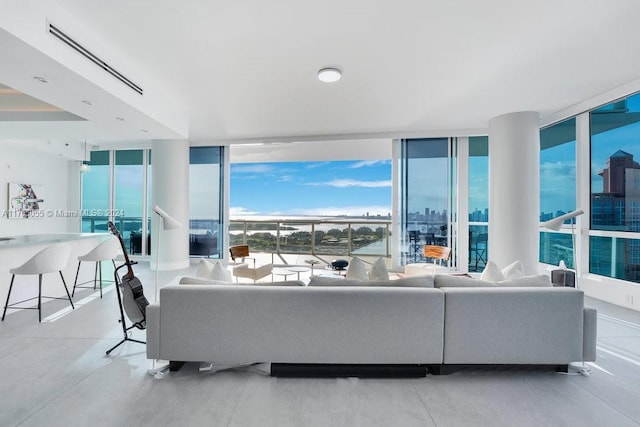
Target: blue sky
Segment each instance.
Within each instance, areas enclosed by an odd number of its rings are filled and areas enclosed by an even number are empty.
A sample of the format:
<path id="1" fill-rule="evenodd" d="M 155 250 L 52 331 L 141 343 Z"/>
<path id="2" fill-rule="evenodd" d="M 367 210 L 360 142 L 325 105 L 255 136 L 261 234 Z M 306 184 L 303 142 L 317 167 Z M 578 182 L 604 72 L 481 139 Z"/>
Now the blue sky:
<path id="1" fill-rule="evenodd" d="M 371 161 L 294 162 L 278 163 L 243 163 L 231 165 L 231 176 L 230 207 L 232 217 L 248 215 L 356 215 L 387 215 L 391 209 L 391 160 Z"/>

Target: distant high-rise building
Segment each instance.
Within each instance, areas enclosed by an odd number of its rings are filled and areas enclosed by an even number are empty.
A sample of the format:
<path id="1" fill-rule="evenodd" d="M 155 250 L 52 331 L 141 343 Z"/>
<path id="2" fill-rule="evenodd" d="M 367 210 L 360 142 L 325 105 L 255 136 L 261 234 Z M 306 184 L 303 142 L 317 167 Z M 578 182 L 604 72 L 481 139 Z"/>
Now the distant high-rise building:
<path id="1" fill-rule="evenodd" d="M 607 166 L 599 174 L 603 179 L 603 193 L 592 193 L 591 200 L 591 218 L 592 228 L 602 230 L 630 231 L 635 232 L 640 231 L 640 164 L 633 159 L 633 155 L 618 149 L 607 161 Z M 591 271 L 597 273 L 602 269 L 601 273 L 625 278 L 636 282 L 640 281 L 640 241 L 633 239 L 618 239 L 616 244 L 626 246 L 615 251 L 624 253 L 624 271 L 606 271 L 618 267 L 612 263 L 606 263 L 600 267 L 597 263 L 592 263 Z M 599 248 L 603 253 L 594 259 L 606 259 L 613 248 L 607 249 L 604 245 Z"/>
<path id="2" fill-rule="evenodd" d="M 633 155 L 621 150 L 617 150 L 607 161 L 607 166 L 598 174 L 603 177 L 603 193 L 625 193 L 627 170 L 640 169 L 640 164 L 639 164 L 633 160 Z"/>

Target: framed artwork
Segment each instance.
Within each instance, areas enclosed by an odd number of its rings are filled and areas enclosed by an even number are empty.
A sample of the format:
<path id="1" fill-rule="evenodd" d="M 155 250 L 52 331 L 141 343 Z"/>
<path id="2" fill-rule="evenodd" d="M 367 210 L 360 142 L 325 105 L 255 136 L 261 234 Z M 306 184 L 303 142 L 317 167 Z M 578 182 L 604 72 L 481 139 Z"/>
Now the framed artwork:
<path id="1" fill-rule="evenodd" d="M 38 218 L 42 217 L 44 212 L 43 209 L 44 200 L 43 195 L 45 187 L 36 185 L 17 183 L 8 183 L 8 206 L 9 218 L 17 219 Z"/>

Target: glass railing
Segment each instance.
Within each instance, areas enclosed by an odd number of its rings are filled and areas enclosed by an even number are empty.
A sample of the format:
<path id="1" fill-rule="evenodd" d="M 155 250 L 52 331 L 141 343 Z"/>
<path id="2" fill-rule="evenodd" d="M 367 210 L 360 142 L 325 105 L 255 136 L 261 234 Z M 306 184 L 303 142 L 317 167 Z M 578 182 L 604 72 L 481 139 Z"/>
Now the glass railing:
<path id="1" fill-rule="evenodd" d="M 488 223 L 484 222 L 469 222 L 469 230 L 468 271 L 473 272 L 483 271 L 486 264 L 489 258 L 488 247 Z"/>
<path id="2" fill-rule="evenodd" d="M 611 236 L 595 236 L 593 234 L 590 238 L 590 252 L 589 273 L 640 283 L 640 239 L 626 238 Z"/>
<path id="3" fill-rule="evenodd" d="M 573 242 L 571 234 L 550 232 L 540 232 L 540 243 L 539 262 L 552 265 L 559 265 L 560 261 L 564 261 L 567 267 L 573 269 L 574 268 Z"/>
<path id="4" fill-rule="evenodd" d="M 280 219 L 276 220 L 260 220 L 236 219 L 230 221 L 229 234 L 229 242 L 231 246 L 241 244 L 248 244 L 253 251 L 290 254 L 335 255 L 353 256 L 357 255 L 368 256 L 390 256 L 391 221 L 375 220 L 295 220 Z"/>
<path id="5" fill-rule="evenodd" d="M 215 219 L 193 219 L 189 221 L 189 254 L 192 256 L 203 256 L 215 258 L 219 257 L 221 252 L 220 247 L 221 243 L 218 238 L 218 230 L 221 228 L 220 221 Z M 142 245 L 143 241 L 142 232 L 142 217 L 131 217 L 117 216 L 113 221 L 119 232 L 130 255 L 142 255 L 143 250 Z M 82 216 L 82 227 L 81 231 L 84 233 L 109 233 L 107 223 L 110 219 L 106 216 Z M 147 255 L 151 255 L 151 246 L 150 235 L 147 231 L 146 242 L 146 249 Z M 147 225 L 147 230 L 151 229 L 150 220 Z"/>

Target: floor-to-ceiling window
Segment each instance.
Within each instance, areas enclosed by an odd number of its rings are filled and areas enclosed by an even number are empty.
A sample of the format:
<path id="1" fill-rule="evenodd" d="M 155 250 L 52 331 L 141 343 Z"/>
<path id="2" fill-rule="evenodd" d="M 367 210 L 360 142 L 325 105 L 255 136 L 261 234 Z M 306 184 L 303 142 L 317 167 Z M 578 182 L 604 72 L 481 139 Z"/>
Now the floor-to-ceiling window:
<path id="1" fill-rule="evenodd" d="M 81 231 L 85 233 L 106 232 L 111 207 L 110 196 L 110 163 L 109 159 L 110 155 L 110 151 L 91 151 L 89 166 L 87 171 L 83 172 L 82 181 L 82 220 Z"/>
<path id="2" fill-rule="evenodd" d="M 148 149 L 132 150 L 96 151 L 91 153 L 91 159 L 88 172 L 83 173 L 82 202 L 83 213 L 82 224 L 82 232 L 107 232 L 107 221 L 113 221 L 120 233 L 130 254 L 135 255 L 150 254 L 150 219 L 153 213 L 151 202 L 151 176 L 152 172 L 151 159 L 152 151 Z M 223 240 L 220 236 L 222 225 L 222 169 L 223 147 L 191 147 L 190 152 L 190 210 L 191 214 L 189 227 L 190 241 L 190 254 L 197 256 L 220 257 Z"/>
<path id="3" fill-rule="evenodd" d="M 469 213 L 469 248 L 468 267 L 469 271 L 481 271 L 484 267 L 488 259 L 488 223 L 489 217 L 488 178 L 489 174 L 488 167 L 488 136 L 469 137 L 468 183 L 469 187 L 468 209 Z"/>
<path id="4" fill-rule="evenodd" d="M 545 128 L 540 131 L 540 221 L 543 222 L 572 211 L 576 210 L 576 122 L 575 117 Z M 544 263 L 558 265 L 561 260 L 570 268 L 574 268 L 573 246 L 571 228 L 562 232 L 541 231 L 539 260 Z"/>
<path id="5" fill-rule="evenodd" d="M 451 197 L 451 169 L 449 145 L 449 138 L 433 138 L 429 139 L 416 139 L 404 140 L 402 144 L 402 161 L 401 205 L 403 234 L 401 255 L 403 264 L 424 261 L 423 248 L 424 244 L 432 244 L 444 246 L 449 246 L 450 205 Z"/>
<path id="6" fill-rule="evenodd" d="M 114 209 L 122 215 L 113 219 L 131 254 L 138 254 L 143 253 L 143 241 L 144 237 L 143 222 L 144 186 L 146 168 L 144 166 L 144 155 L 143 150 L 116 150 L 115 155 L 114 180 Z M 149 248 L 149 242 L 148 237 L 146 243 L 147 255 Z"/>
<path id="7" fill-rule="evenodd" d="M 589 271 L 593 273 L 636 282 L 640 282 L 640 163 L 640 93 L 609 104 L 590 112 L 591 148 L 591 213 L 590 260 Z"/>
<path id="8" fill-rule="evenodd" d="M 190 204 L 189 239 L 189 253 L 193 256 L 220 257 L 223 243 L 221 202 L 222 198 L 222 163 L 223 147 L 190 147 L 190 159 L 189 178 L 190 182 L 189 193 Z"/>

